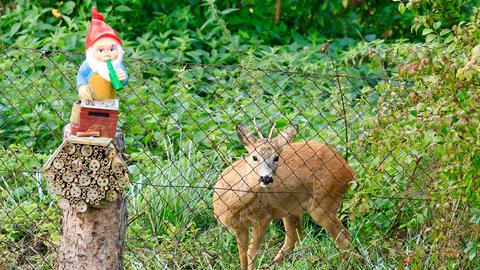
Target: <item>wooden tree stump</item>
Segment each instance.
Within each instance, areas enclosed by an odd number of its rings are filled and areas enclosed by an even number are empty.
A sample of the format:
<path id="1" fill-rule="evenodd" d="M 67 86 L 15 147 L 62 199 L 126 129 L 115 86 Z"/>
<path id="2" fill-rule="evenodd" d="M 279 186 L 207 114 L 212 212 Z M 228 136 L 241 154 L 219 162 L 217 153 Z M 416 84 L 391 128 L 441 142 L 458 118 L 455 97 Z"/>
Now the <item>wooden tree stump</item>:
<path id="1" fill-rule="evenodd" d="M 59 270 L 94 270 L 100 270 L 123 269 L 123 247 L 126 228 L 127 216 L 127 210 L 125 198 L 123 192 L 116 202 L 108 204 L 105 208 L 97 208 L 90 207 L 84 212 L 78 212 L 73 204 L 63 209 L 63 233 L 59 252 L 58 267 Z M 123 152 L 124 148 L 123 134 L 118 133 L 113 143 L 116 145 L 119 152 Z M 70 135 L 70 128 L 68 124 L 64 129 L 64 139 Z"/>

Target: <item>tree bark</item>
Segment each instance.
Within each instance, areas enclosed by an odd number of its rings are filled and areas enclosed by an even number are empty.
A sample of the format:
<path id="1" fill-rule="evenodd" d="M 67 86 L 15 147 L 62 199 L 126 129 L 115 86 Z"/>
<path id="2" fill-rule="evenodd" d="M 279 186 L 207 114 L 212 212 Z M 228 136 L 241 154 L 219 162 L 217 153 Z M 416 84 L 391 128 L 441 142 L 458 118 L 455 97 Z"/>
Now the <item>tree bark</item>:
<path id="1" fill-rule="evenodd" d="M 280 21 L 281 14 L 282 0 L 278 0 L 276 1 L 275 10 L 275 23 L 279 23 Z"/>
<path id="2" fill-rule="evenodd" d="M 63 210 L 63 219 L 62 223 L 63 233 L 59 252 L 58 267 L 59 270 L 102 270 L 123 269 L 123 249 L 127 218 L 127 209 L 124 195 L 122 194 L 116 202 L 108 204 L 105 208 L 97 209 L 89 206 L 87 211 L 83 213 L 77 212 L 73 205 Z M 117 150 L 122 152 L 124 147 L 122 134 L 117 133 L 117 138 L 115 138 L 115 144 L 119 146 Z M 70 132 L 69 126 L 64 127 L 64 137 L 68 137 Z"/>

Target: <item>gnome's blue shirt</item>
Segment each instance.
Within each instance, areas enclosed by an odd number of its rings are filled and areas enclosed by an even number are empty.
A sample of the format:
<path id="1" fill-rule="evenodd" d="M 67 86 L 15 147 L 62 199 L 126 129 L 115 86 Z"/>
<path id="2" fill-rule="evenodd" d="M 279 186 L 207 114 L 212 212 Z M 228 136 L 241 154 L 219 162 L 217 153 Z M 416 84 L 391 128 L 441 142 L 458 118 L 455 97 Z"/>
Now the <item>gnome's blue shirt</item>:
<path id="1" fill-rule="evenodd" d="M 77 88 L 81 86 L 82 85 L 88 85 L 88 81 L 93 74 L 93 72 L 86 60 L 85 60 L 80 67 L 77 76 L 77 80 L 76 84 Z M 126 75 L 126 79 L 123 83 L 124 87 L 128 82 L 129 78 L 129 76 L 124 65 L 120 63 L 120 66 L 124 71 Z"/>

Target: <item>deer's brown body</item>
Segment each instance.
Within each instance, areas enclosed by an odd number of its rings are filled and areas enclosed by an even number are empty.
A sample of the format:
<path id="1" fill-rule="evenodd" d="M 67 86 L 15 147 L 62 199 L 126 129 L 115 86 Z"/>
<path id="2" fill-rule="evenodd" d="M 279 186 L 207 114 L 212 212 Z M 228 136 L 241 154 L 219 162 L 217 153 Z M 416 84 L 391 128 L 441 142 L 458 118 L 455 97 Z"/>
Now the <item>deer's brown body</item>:
<path id="1" fill-rule="evenodd" d="M 280 136 L 273 140 L 256 140 L 251 134 L 237 128 L 240 138 L 249 151 L 248 156 L 235 162 L 222 172 L 215 187 L 214 198 L 214 213 L 216 217 L 222 224 L 235 230 L 242 269 L 254 269 L 257 252 L 272 219 L 282 217 L 286 232 L 285 243 L 273 261 L 282 260 L 292 249 L 302 235 L 301 220 L 302 215 L 307 213 L 328 232 L 339 248 L 349 248 L 349 233 L 335 214 L 350 183 L 354 178 L 352 169 L 338 153 L 331 147 L 316 141 L 307 141 L 294 143 L 290 142 L 296 134 L 296 128 L 284 131 Z M 260 173 L 255 172 L 252 157 L 258 162 L 257 155 L 262 157 L 262 164 L 269 162 L 268 155 L 276 155 L 276 165 L 271 165 L 273 182 L 266 184 L 259 183 Z M 248 244 L 249 227 L 253 227 L 252 238 Z"/>

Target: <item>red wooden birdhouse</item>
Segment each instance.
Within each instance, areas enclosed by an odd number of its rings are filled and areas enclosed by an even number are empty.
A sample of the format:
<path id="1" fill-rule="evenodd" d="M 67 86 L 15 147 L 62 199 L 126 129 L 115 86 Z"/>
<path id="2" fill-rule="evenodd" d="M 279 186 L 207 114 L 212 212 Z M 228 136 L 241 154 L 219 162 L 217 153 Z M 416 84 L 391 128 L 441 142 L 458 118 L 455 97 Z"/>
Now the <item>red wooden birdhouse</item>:
<path id="1" fill-rule="evenodd" d="M 72 135 L 79 135 L 78 132 L 89 132 L 93 133 L 97 132 L 102 137 L 115 138 L 118 116 L 118 100 L 113 100 L 93 101 L 81 100 L 79 104 L 78 103 L 74 104 L 74 108 L 72 112 L 71 121 L 71 127 Z"/>

